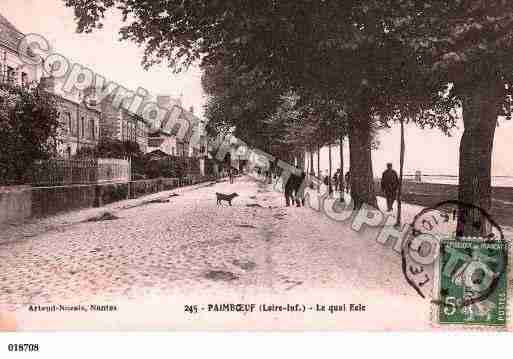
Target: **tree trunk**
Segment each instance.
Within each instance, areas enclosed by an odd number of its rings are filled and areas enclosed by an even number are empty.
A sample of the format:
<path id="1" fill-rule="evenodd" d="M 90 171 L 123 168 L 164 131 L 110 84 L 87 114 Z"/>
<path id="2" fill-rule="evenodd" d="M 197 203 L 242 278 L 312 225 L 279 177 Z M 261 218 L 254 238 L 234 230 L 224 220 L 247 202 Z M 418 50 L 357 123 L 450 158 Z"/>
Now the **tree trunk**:
<path id="1" fill-rule="evenodd" d="M 493 146 L 496 125 L 500 107 L 500 101 L 504 95 L 504 86 L 499 82 L 487 88 L 477 88 L 463 100 L 463 111 L 464 131 L 460 145 L 459 174 L 459 189 L 458 198 L 460 202 L 477 206 L 489 212 L 491 208 L 491 169 Z M 486 219 L 476 210 L 470 210 L 464 206 L 460 206 L 458 217 L 457 236 L 486 236 L 489 230 Z"/>
<path id="2" fill-rule="evenodd" d="M 403 173 L 404 168 L 405 146 L 405 140 L 404 123 L 404 119 L 401 118 L 400 123 L 401 134 L 400 153 L 400 165 L 399 184 L 397 196 L 398 206 L 397 218 L 396 225 L 401 227 L 402 207 L 402 195 Z"/>
<path id="3" fill-rule="evenodd" d="M 372 139 L 370 124 L 370 119 L 367 114 L 355 121 L 351 121 L 349 128 L 350 155 L 351 187 L 351 196 L 354 203 L 355 209 L 359 209 L 364 203 L 377 208 L 377 201 L 374 186 L 374 179 L 372 165 L 371 143 Z"/>
<path id="4" fill-rule="evenodd" d="M 323 181 L 322 180 L 320 172 L 320 154 L 321 148 L 319 144 L 317 147 L 317 179 L 318 177 L 319 181 Z M 320 185 L 318 185 L 318 192 L 320 192 Z"/>
<path id="5" fill-rule="evenodd" d="M 309 165 L 310 167 L 309 160 L 309 159 L 307 155 L 306 154 L 306 148 L 305 151 L 305 166 L 304 164 L 305 168 L 305 173 L 308 173 Z"/>
<path id="6" fill-rule="evenodd" d="M 328 177 L 329 175 L 328 186 L 328 192 L 330 195 L 331 197 L 332 193 L 332 187 L 333 189 L 332 182 L 332 146 L 330 142 L 329 147 L 329 172 Z"/>
<path id="7" fill-rule="evenodd" d="M 339 189 L 341 194 L 340 196 L 341 200 L 344 200 L 344 186 L 341 185 L 344 183 L 344 168 L 343 149 L 343 136 L 341 136 L 340 139 L 340 145 L 339 149 L 340 155 L 340 168 L 341 170 L 339 176 Z"/>
<path id="8" fill-rule="evenodd" d="M 314 165 L 313 167 L 314 157 L 313 150 L 311 147 L 310 156 L 310 174 L 311 176 L 314 172 Z"/>

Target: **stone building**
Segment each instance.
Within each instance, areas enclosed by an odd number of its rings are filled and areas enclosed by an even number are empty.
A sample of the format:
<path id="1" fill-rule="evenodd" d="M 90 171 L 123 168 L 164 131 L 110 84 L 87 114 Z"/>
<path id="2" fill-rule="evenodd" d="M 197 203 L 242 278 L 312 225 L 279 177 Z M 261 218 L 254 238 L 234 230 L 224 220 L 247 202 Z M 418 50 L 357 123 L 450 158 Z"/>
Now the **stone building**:
<path id="1" fill-rule="evenodd" d="M 58 150 L 61 157 L 66 158 L 70 158 L 76 154 L 78 150 L 85 148 L 92 148 L 97 145 L 101 137 L 100 124 L 101 126 L 102 114 L 98 109 L 91 107 L 80 101 L 75 101 L 57 94 L 55 80 L 49 77 L 43 77 L 40 81 L 40 86 L 49 92 L 55 94 L 59 110 L 59 119 L 61 124 L 59 136 L 60 142 Z"/>
<path id="2" fill-rule="evenodd" d="M 171 123 L 168 118 L 165 121 L 151 131 L 148 138 L 148 152 L 159 152 L 174 156 L 180 156 L 179 147 L 179 143 L 176 136 L 174 135 L 173 128 L 167 125 Z M 170 111 L 170 116 L 176 116 L 177 113 L 181 113 L 181 100 L 165 95 L 159 95 L 156 99 L 159 107 Z"/>
<path id="3" fill-rule="evenodd" d="M 22 59 L 23 54 L 19 53 L 18 46 L 20 41 L 25 35 L 0 14 L 0 81 L 25 86 L 31 83 L 40 82 L 40 86 L 55 95 L 59 108 L 59 116 L 61 124 L 59 153 L 61 157 L 68 158 L 73 156 L 81 149 L 85 147 L 95 147 L 101 139 L 117 139 L 123 141 L 131 140 L 138 143 L 143 152 L 147 152 L 148 142 L 148 132 L 149 128 L 142 118 L 124 109 L 116 110 L 110 104 L 109 99 L 95 106 L 86 105 L 83 100 L 86 96 L 87 92 L 71 94 L 65 94 L 59 91 L 60 84 L 51 77 L 45 77 L 41 67 L 26 64 Z"/>
<path id="4" fill-rule="evenodd" d="M 161 123 L 159 128 L 153 130 L 149 135 L 149 145 L 148 152 L 157 151 L 157 150 L 172 156 L 187 157 L 199 157 L 206 156 L 207 151 L 206 144 L 207 143 L 204 122 L 199 119 L 194 113 L 192 106 L 189 111 L 185 110 L 180 99 L 176 99 L 166 95 L 157 96 L 157 104 L 162 108 L 169 110 L 169 114 L 165 120 Z M 181 139 L 176 137 L 177 130 L 174 126 L 178 123 L 188 123 L 193 125 Z"/>
<path id="5" fill-rule="evenodd" d="M 59 117 L 61 124 L 59 136 L 60 140 L 60 144 L 58 150 L 61 157 L 70 157 L 76 153 L 78 149 L 85 147 L 94 147 L 97 143 L 100 136 L 99 130 L 101 115 L 99 111 L 94 109 L 89 108 L 82 103 L 65 98 L 56 93 L 56 82 L 51 78 L 45 78 L 41 76 L 41 68 L 33 65 L 26 64 L 22 59 L 22 55 L 29 56 L 31 54 L 20 54 L 18 48 L 19 41 L 25 36 L 21 32 L 4 17 L 0 13 L 0 81 L 4 82 L 8 82 L 14 85 L 25 86 L 40 81 L 40 85 L 48 91 L 55 94 L 59 110 Z"/>
<path id="6" fill-rule="evenodd" d="M 78 150 L 86 147 L 93 148 L 98 144 L 100 137 L 100 131 L 101 113 L 97 110 L 88 108 L 83 104 L 74 102 L 61 97 L 58 101 L 59 111 L 59 117 L 61 124 L 61 143 L 59 148 L 59 152 L 62 157 L 69 158 L 76 154 Z"/>
<path id="7" fill-rule="evenodd" d="M 38 67 L 31 65 L 29 65 L 22 61 L 18 48 L 19 41 L 25 36 L 4 17 L 0 13 L 0 81 L 26 86 L 30 83 L 38 80 Z"/>
<path id="8" fill-rule="evenodd" d="M 142 117 L 129 111 L 123 107 L 117 108 L 113 106 L 115 94 L 105 98 L 101 102 L 94 100 L 94 105 L 89 103 L 89 107 L 95 109 L 101 113 L 100 128 L 100 139 L 113 139 L 123 141 L 131 141 L 137 143 L 143 153 L 148 153 L 148 135 L 150 131 L 150 126 Z M 96 99 L 94 87 L 84 91 L 83 98 Z"/>

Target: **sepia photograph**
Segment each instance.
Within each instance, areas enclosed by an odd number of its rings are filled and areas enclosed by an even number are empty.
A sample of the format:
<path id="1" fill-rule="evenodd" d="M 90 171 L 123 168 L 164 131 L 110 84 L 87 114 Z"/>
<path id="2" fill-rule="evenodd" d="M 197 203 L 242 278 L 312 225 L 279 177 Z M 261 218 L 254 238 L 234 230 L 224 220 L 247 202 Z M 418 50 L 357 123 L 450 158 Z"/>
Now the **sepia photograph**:
<path id="1" fill-rule="evenodd" d="M 341 332 L 499 333 L 513 331 L 510 315 L 513 280 L 510 261 L 513 223 L 513 1 L 493 0 L 357 0 L 0 0 L 0 333 L 84 332 Z M 39 352 L 40 344 L 9 340 L 8 352 Z"/>

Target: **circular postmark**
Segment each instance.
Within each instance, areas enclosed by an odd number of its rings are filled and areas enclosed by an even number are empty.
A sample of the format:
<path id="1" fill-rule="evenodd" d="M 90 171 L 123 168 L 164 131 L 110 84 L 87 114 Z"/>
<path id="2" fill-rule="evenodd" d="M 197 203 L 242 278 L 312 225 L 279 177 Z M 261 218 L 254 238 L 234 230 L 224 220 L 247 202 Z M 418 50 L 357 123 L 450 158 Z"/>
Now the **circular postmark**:
<path id="1" fill-rule="evenodd" d="M 423 298 L 429 297 L 430 291 L 433 295 L 431 302 L 444 308 L 442 315 L 449 317 L 457 312 L 470 313 L 465 318 L 474 318 L 474 312 L 485 307 L 498 308 L 497 303 L 493 303 L 492 299 L 498 302 L 507 284 L 508 246 L 502 228 L 485 210 L 477 206 L 454 200 L 449 200 L 424 209 L 417 214 L 410 225 L 409 235 L 403 243 L 401 254 L 403 274 L 409 285 Z"/>

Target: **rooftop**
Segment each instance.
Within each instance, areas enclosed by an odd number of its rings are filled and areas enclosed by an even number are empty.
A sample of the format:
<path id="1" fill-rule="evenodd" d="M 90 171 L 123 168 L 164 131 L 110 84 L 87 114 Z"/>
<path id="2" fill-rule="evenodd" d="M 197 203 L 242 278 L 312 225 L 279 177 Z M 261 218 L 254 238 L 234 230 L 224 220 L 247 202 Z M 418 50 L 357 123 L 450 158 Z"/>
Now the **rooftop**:
<path id="1" fill-rule="evenodd" d="M 0 15 L 0 45 L 7 47 L 12 50 L 17 52 L 19 41 L 23 38 L 24 34 L 17 29 L 14 25 L 1 14 Z"/>

